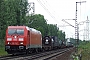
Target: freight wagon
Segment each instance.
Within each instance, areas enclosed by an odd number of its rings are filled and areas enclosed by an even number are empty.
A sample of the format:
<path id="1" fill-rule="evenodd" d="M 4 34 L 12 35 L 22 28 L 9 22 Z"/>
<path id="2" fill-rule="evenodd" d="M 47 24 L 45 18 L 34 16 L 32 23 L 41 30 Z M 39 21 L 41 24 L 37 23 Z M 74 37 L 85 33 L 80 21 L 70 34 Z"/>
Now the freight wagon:
<path id="1" fill-rule="evenodd" d="M 44 36 L 42 41 L 43 47 L 44 50 L 48 50 L 57 49 L 59 46 L 59 41 L 56 36 Z"/>

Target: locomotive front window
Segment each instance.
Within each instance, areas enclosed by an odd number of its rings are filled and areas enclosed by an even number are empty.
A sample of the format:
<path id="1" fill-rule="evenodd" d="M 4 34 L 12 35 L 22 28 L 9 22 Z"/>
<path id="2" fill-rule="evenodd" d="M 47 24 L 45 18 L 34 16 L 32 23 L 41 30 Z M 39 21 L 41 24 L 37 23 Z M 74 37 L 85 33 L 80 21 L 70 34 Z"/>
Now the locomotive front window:
<path id="1" fill-rule="evenodd" d="M 15 34 L 16 30 L 14 29 L 9 29 L 8 32 L 9 35 Z"/>
<path id="2" fill-rule="evenodd" d="M 24 34 L 24 30 L 22 29 L 17 29 L 17 34 L 23 35 Z"/>
<path id="3" fill-rule="evenodd" d="M 8 29 L 8 34 L 10 35 L 14 34 L 23 35 L 24 33 L 24 29 Z"/>

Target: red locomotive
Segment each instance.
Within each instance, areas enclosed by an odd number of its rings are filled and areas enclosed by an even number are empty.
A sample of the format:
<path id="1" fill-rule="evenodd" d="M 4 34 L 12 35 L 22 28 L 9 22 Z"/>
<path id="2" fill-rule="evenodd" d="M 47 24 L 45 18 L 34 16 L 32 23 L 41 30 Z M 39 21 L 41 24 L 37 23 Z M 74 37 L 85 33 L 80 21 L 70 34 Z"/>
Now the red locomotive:
<path id="1" fill-rule="evenodd" d="M 5 50 L 10 54 L 12 54 L 22 52 L 30 52 L 40 50 L 42 49 L 42 36 L 41 32 L 36 30 L 32 28 L 30 28 L 26 26 L 8 26 L 7 30 L 6 31 L 5 47 Z"/>
<path id="2" fill-rule="evenodd" d="M 66 43 L 65 45 L 64 41 L 60 40 L 55 36 L 44 36 L 42 39 L 42 35 L 41 32 L 35 29 L 27 27 L 28 26 L 8 26 L 8 27 L 6 31 L 5 47 L 5 50 L 10 54 L 14 54 L 23 52 L 28 53 L 37 52 L 41 51 L 50 50 L 61 48 L 65 48 L 66 47 Z"/>

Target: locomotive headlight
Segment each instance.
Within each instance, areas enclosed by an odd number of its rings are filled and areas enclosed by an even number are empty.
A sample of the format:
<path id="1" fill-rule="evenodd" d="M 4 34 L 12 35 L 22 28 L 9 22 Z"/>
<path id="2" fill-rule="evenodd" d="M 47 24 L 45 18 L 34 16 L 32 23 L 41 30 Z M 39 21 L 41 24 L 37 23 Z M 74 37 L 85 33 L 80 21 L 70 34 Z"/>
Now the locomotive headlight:
<path id="1" fill-rule="evenodd" d="M 23 44 L 23 42 L 20 42 L 20 44 Z"/>
<path id="2" fill-rule="evenodd" d="M 7 43 L 10 44 L 10 42 Z"/>
<path id="3" fill-rule="evenodd" d="M 45 44 L 49 44 L 48 38 L 47 40 L 46 38 Z"/>
<path id="4" fill-rule="evenodd" d="M 53 38 L 52 41 L 53 42 L 54 42 Z"/>
<path id="5" fill-rule="evenodd" d="M 13 39 L 11 38 L 7 38 L 7 41 L 11 41 Z"/>
<path id="6" fill-rule="evenodd" d="M 19 38 L 19 41 L 24 41 L 24 38 Z"/>
<path id="7" fill-rule="evenodd" d="M 47 38 L 46 41 L 47 42 L 48 42 Z"/>

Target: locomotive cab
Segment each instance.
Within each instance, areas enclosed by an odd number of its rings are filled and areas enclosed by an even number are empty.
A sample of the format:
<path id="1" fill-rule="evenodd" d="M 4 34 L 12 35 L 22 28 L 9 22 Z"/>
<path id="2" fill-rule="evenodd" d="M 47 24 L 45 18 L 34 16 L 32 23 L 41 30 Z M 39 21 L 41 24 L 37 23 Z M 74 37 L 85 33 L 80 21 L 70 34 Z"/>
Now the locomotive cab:
<path id="1" fill-rule="evenodd" d="M 26 30 L 25 27 L 19 26 L 9 26 L 6 31 L 6 36 L 5 45 L 5 49 L 8 53 L 12 53 L 22 51 L 24 51 L 26 48 L 25 44 L 26 44 L 25 38 L 25 34 L 28 33 L 24 31 Z"/>

